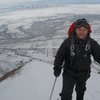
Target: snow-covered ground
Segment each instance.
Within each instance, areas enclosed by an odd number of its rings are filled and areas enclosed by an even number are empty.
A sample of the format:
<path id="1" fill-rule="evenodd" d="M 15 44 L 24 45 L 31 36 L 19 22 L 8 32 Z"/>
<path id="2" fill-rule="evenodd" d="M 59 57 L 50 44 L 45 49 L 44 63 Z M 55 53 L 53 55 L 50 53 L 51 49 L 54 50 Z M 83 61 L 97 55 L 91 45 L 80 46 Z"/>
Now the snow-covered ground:
<path id="1" fill-rule="evenodd" d="M 16 54 L 12 51 L 8 51 L 8 50 L 0 54 L 0 78 L 2 76 L 8 72 L 12 70 L 21 66 L 23 66 L 23 64 L 24 64 L 29 61 L 30 61 L 30 58 L 29 57 L 25 57 L 24 55 L 24 57 L 19 55 L 14 55 Z"/>
<path id="2" fill-rule="evenodd" d="M 3 100 L 49 100 L 49 98 L 51 91 L 52 87 L 55 77 L 53 75 L 53 65 L 48 64 L 46 63 L 33 60 L 33 61 L 25 65 L 25 66 L 20 73 L 15 76 L 14 78 L 10 78 L 0 83 L 0 99 Z M 85 100 L 99 100 L 100 98 L 100 75 L 96 73 L 97 72 L 93 70 L 95 69 L 92 69 L 91 77 L 88 81 L 87 84 L 87 90 L 85 96 Z M 54 92 L 52 100 L 57 100 L 58 97 L 59 99 L 59 95 L 57 95 L 61 92 L 62 84 L 62 77 L 60 76 L 57 81 Z M 75 100 L 75 92 L 74 90 L 73 96 L 73 100 Z"/>

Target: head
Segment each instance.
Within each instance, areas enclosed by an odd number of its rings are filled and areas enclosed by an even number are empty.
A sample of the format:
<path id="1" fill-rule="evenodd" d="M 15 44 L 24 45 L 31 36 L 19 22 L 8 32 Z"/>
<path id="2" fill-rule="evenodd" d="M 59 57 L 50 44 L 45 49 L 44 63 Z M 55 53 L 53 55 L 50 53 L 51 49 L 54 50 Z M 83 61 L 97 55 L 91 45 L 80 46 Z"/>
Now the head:
<path id="1" fill-rule="evenodd" d="M 71 25 L 68 32 L 70 37 L 72 35 L 74 34 L 77 35 L 78 38 L 80 39 L 84 39 L 88 36 L 90 36 L 91 30 L 91 28 L 89 24 L 86 19 L 79 19 Z"/>
<path id="2" fill-rule="evenodd" d="M 76 34 L 79 39 L 85 39 L 88 35 L 88 29 L 83 26 L 82 26 L 78 28 L 76 28 L 75 32 Z"/>
<path id="3" fill-rule="evenodd" d="M 88 36 L 89 32 L 88 31 L 89 25 L 86 19 L 80 19 L 75 22 L 76 26 L 75 32 L 78 38 L 80 39 L 84 39 Z"/>

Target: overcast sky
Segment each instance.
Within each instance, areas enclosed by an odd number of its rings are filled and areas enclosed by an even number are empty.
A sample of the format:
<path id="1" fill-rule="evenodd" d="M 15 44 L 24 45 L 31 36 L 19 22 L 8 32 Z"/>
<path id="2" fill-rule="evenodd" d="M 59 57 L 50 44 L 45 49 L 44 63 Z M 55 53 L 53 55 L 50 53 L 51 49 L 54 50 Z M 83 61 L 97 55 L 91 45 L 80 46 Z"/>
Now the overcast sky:
<path id="1" fill-rule="evenodd" d="M 40 1 L 40 0 L 0 0 L 0 6 L 1 4 L 11 4 L 11 3 L 16 3 L 16 2 L 25 2 L 25 1 Z M 100 2 L 100 0 L 70 0 L 70 1 L 68 0 L 68 2 L 91 2 L 91 3 L 94 2 L 95 3 L 95 2 Z M 53 2 L 53 1 L 57 1 L 57 0 L 49 0 Z M 61 1 L 67 1 L 67 0 L 61 0 Z M 47 0 L 47 1 L 49 1 Z M 42 1 L 42 0 L 41 1 Z M 46 1 L 46 0 L 45 0 Z M 59 0 L 58 1 L 59 1 Z"/>
<path id="2" fill-rule="evenodd" d="M 40 1 L 38 0 L 0 0 L 0 4 L 7 4 L 19 2 L 32 1 Z"/>

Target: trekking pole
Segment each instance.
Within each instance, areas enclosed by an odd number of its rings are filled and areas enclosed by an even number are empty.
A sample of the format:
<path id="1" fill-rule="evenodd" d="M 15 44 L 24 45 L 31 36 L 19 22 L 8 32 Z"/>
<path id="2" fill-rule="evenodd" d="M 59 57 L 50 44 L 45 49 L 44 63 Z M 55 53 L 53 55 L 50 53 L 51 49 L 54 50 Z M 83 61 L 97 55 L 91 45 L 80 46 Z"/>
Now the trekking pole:
<path id="1" fill-rule="evenodd" d="M 54 82 L 52 90 L 50 96 L 49 100 L 53 99 L 52 98 L 53 93 L 55 86 L 57 79 L 57 77 L 56 77 Z"/>

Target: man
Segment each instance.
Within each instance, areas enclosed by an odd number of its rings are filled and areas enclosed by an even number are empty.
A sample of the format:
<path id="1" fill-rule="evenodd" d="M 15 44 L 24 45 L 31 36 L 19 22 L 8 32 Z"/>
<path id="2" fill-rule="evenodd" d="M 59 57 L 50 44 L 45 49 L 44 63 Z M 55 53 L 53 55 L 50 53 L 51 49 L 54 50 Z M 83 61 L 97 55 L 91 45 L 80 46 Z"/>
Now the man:
<path id="1" fill-rule="evenodd" d="M 89 77 L 90 77 L 91 67 L 90 69 L 91 61 L 91 55 L 95 58 L 93 59 L 99 63 L 100 63 L 100 47 L 98 43 L 90 37 L 91 29 L 90 25 L 89 24 L 86 19 L 79 19 L 71 25 L 68 32 L 69 36 L 68 38 L 64 40 L 64 41 L 59 48 L 55 58 L 54 65 L 54 73 L 55 77 L 57 77 L 59 76 L 61 72 L 62 66 L 63 64 L 63 81 L 62 92 L 60 93 L 61 99 L 62 100 L 72 100 L 72 95 L 74 86 L 75 86 L 76 94 L 77 94 L 76 99 L 77 100 L 83 100 L 84 98 L 84 94 L 86 90 L 86 82 Z"/>

